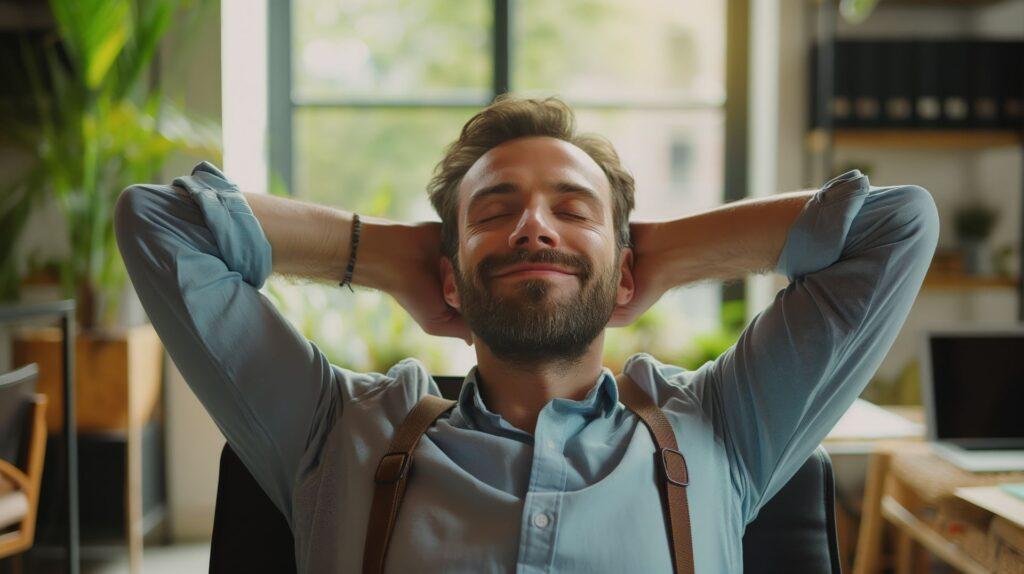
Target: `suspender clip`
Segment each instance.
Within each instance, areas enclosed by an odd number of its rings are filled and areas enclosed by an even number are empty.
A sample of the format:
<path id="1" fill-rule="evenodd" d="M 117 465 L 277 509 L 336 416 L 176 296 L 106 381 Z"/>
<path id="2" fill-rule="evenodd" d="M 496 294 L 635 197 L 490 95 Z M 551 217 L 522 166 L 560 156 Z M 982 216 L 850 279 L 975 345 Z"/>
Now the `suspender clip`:
<path id="1" fill-rule="evenodd" d="M 376 484 L 390 484 L 396 482 L 404 477 L 410 467 L 409 462 L 410 458 L 406 452 L 389 452 L 380 459 L 374 478 Z"/>
<path id="2" fill-rule="evenodd" d="M 671 483 L 681 487 L 686 487 L 689 483 L 688 471 L 684 456 L 680 451 L 668 447 L 661 449 L 660 454 L 661 469 L 666 479 Z M 675 462 L 669 465 L 668 453 L 673 453 Z"/>

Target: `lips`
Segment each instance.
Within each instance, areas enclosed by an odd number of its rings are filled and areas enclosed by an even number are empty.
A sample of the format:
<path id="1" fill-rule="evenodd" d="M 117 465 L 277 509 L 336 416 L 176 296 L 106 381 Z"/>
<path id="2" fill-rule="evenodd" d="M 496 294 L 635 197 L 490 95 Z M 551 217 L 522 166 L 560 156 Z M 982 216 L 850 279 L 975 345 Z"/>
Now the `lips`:
<path id="1" fill-rule="evenodd" d="M 496 277 L 500 277 L 514 273 L 524 271 L 548 271 L 561 273 L 569 275 L 576 275 L 573 271 L 556 265 L 544 264 L 530 264 L 511 267 L 494 276 Z"/>

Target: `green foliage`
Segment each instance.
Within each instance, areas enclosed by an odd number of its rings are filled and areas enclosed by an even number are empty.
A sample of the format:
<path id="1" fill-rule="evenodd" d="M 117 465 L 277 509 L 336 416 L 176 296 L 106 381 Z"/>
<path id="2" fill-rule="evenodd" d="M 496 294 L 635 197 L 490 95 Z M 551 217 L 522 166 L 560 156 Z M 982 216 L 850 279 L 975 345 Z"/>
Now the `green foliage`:
<path id="1" fill-rule="evenodd" d="M 457 366 L 451 360 L 444 347 L 445 343 L 464 348 L 465 344 L 454 339 L 443 339 L 426 334 L 394 299 L 380 292 L 357 287 L 354 293 L 334 286 L 274 275 L 266 283 L 264 288 L 268 297 L 282 314 L 291 321 L 302 335 L 315 342 L 332 363 L 361 372 L 385 372 L 396 363 L 406 357 L 414 357 L 422 361 L 432 373 L 451 374 Z"/>
<path id="2" fill-rule="evenodd" d="M 605 363 L 612 370 L 620 369 L 629 356 L 638 352 L 647 352 L 665 362 L 693 370 L 707 362 L 715 359 L 736 343 L 746 323 L 746 305 L 744 301 L 731 301 L 722 304 L 720 327 L 707 332 L 687 333 L 686 328 L 687 317 L 683 316 L 672 302 L 662 299 L 630 325 L 620 328 L 606 330 L 604 353 Z"/>
<path id="3" fill-rule="evenodd" d="M 840 5 L 840 13 L 844 19 L 853 24 L 858 24 L 866 20 L 874 9 L 879 0 L 841 0 Z"/>
<path id="4" fill-rule="evenodd" d="M 684 351 L 673 363 L 692 370 L 699 367 L 708 361 L 713 361 L 730 347 L 735 344 L 739 337 L 745 324 L 746 301 L 729 301 L 722 304 L 722 317 L 721 326 L 713 331 L 696 335 L 692 338 L 691 349 Z"/>
<path id="5" fill-rule="evenodd" d="M 17 299 L 18 287 L 13 251 L 30 212 L 45 199 L 55 200 L 67 222 L 71 254 L 60 264 L 61 285 L 65 297 L 77 296 L 84 311 L 78 318 L 88 328 L 98 319 L 92 312 L 94 303 L 104 302 L 107 313 L 100 323 L 111 323 L 126 274 L 116 246 L 112 223 L 113 207 L 121 191 L 129 184 L 153 179 L 171 152 L 179 150 L 202 154 L 218 153 L 219 133 L 215 126 L 191 117 L 166 101 L 147 79 L 156 48 L 176 11 L 192 3 L 181 0 L 50 0 L 60 37 L 45 43 L 42 60 L 26 45 L 20 70 L 5 70 L 27 81 L 33 95 L 30 112 L 13 107 L 0 110 L 0 117 L 7 128 L 3 135 L 38 159 L 7 191 L 0 209 L 0 257 L 3 261 L 0 299 Z"/>

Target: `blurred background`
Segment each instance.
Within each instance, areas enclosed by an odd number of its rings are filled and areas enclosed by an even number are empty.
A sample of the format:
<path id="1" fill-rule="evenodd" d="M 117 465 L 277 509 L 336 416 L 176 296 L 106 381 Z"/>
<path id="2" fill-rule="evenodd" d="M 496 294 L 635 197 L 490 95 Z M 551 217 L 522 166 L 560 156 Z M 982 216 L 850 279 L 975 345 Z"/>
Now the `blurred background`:
<path id="1" fill-rule="evenodd" d="M 35 571 L 61 567 L 68 554 L 66 465 L 78 465 L 80 559 L 84 572 L 205 571 L 223 438 L 163 351 L 125 275 L 111 227 L 112 206 L 123 187 L 138 182 L 167 183 L 204 158 L 221 167 L 243 190 L 291 196 L 365 214 L 403 220 L 436 220 L 424 188 L 433 168 L 466 121 L 500 93 L 562 97 L 577 110 L 579 128 L 608 136 L 637 180 L 635 220 L 666 219 L 702 211 L 736 200 L 819 186 L 835 174 L 857 167 L 876 185 L 917 184 L 930 190 L 942 217 L 939 248 L 910 318 L 862 398 L 923 423 L 919 351 L 924 330 L 941 325 L 1019 325 L 1024 318 L 1021 282 L 1024 150 L 1024 0 L 711 0 L 705 1 L 519 0 L 0 0 L 0 302 L 13 320 L 0 326 L 0 374 L 37 363 L 39 393 L 47 395 L 45 457 L 38 500 L 26 499 L 35 520 L 35 542 L 0 560 L 0 566 Z M 271 277 L 263 292 L 336 363 L 358 371 L 385 371 L 402 357 L 417 356 L 435 374 L 464 376 L 476 362 L 472 349 L 459 340 L 428 337 L 391 298 L 376 292 Z M 634 352 L 646 351 L 666 362 L 694 369 L 732 345 L 745 325 L 787 284 L 784 277 L 765 275 L 727 283 L 706 281 L 672 291 L 630 327 L 608 330 L 605 362 L 615 373 Z M 846 468 L 835 450 L 837 468 L 850 488 L 840 509 L 845 559 L 853 562 L 869 451 L 852 453 Z M 70 463 L 62 436 L 62 311 L 74 336 L 77 460 Z M 74 299 L 72 314 L 46 303 Z M 29 307 L 56 315 L 18 315 Z"/>

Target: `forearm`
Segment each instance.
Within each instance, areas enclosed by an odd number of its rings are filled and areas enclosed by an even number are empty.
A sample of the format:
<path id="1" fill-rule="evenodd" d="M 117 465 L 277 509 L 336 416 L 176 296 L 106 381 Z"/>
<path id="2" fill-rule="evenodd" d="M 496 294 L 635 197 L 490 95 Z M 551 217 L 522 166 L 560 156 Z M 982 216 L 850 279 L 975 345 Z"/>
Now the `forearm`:
<path id="1" fill-rule="evenodd" d="M 272 247 L 272 268 L 274 272 L 339 283 L 343 280 L 351 249 L 353 213 L 339 209 L 300 200 L 258 193 L 243 192 Z M 397 246 L 389 246 L 389 239 L 400 235 L 392 232 L 403 224 L 379 218 L 360 215 L 361 231 L 352 283 L 385 291 L 391 288 L 390 280 L 395 276 L 392 258 Z"/>
<path id="2" fill-rule="evenodd" d="M 729 280 L 742 278 L 751 273 L 764 273 L 774 268 L 782 251 L 789 230 L 806 203 L 815 194 L 814 190 L 785 193 L 763 198 L 741 200 L 693 215 L 669 221 L 652 223 L 642 226 L 634 240 L 638 250 L 638 258 L 650 258 L 658 262 L 659 273 L 667 289 L 701 280 Z"/>

